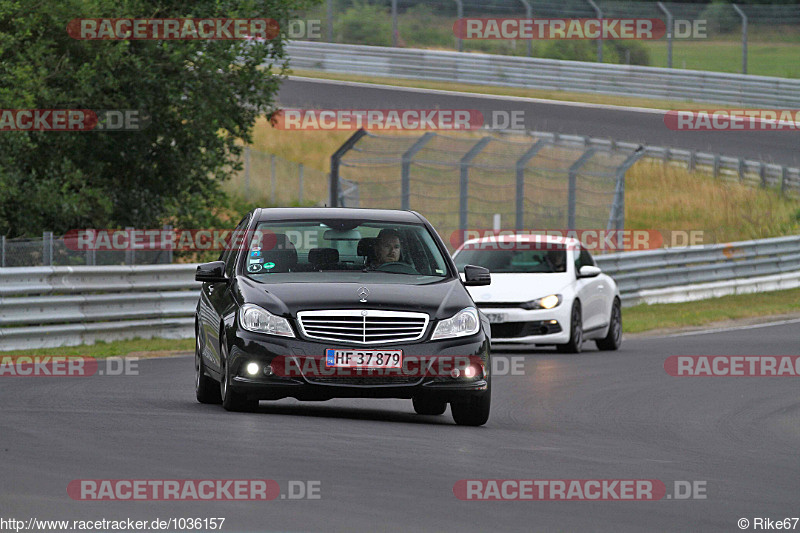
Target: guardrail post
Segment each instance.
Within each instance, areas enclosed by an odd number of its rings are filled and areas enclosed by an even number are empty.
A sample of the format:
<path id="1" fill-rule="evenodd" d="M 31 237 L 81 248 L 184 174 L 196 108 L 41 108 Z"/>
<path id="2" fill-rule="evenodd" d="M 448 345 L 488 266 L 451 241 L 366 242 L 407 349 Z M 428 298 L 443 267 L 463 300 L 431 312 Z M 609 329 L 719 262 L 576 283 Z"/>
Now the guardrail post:
<path id="1" fill-rule="evenodd" d="M 761 185 L 759 185 L 763 188 L 767 188 L 766 175 L 766 165 L 763 161 L 762 163 L 761 161 L 759 171 Z"/>
<path id="2" fill-rule="evenodd" d="M 663 3 L 659 1 L 657 4 L 659 8 L 667 17 L 667 23 L 666 21 L 667 29 L 667 68 L 672 68 L 672 52 L 673 22 L 673 18 L 671 12 L 667 9 Z"/>
<path id="3" fill-rule="evenodd" d="M 468 200 L 468 192 L 469 164 L 492 139 L 492 137 L 484 137 L 473 146 L 460 160 L 460 196 L 459 219 L 459 228 L 463 236 L 464 232 L 467 228 Z"/>
<path id="4" fill-rule="evenodd" d="M 744 12 L 735 4 L 731 4 L 735 11 L 738 13 L 742 20 L 742 73 L 745 74 L 747 73 L 747 48 L 748 26 L 748 18 Z"/>
<path id="5" fill-rule="evenodd" d="M 463 18 L 463 5 L 462 0 L 454 0 L 457 6 L 457 19 L 459 20 Z M 462 52 L 463 50 L 463 43 L 461 37 L 456 37 L 457 51 Z"/>
<path id="6" fill-rule="evenodd" d="M 276 168 L 275 155 L 271 154 L 270 158 L 271 174 L 271 202 L 274 207 L 276 204 Z"/>
<path id="7" fill-rule="evenodd" d="M 523 5 L 524 5 L 526 13 L 526 19 L 533 19 L 532 10 L 529 0 L 520 0 Z M 530 57 L 532 56 L 532 44 L 533 40 L 528 38 L 527 43 L 527 56 Z"/>
<path id="8" fill-rule="evenodd" d="M 342 145 L 331 157 L 331 167 L 329 183 L 329 199 L 330 207 L 338 207 L 339 193 L 339 173 L 340 161 L 344 154 L 350 150 L 361 138 L 368 133 L 362 128 L 357 131 L 349 138 Z"/>
<path id="9" fill-rule="evenodd" d="M 719 153 L 714 155 L 713 164 L 713 176 L 715 179 L 719 177 L 720 167 L 720 157 Z"/>
<path id="10" fill-rule="evenodd" d="M 738 163 L 738 169 L 739 181 L 742 182 L 744 181 L 745 173 L 745 167 L 744 160 L 743 158 L 739 158 Z"/>
<path id="11" fill-rule="evenodd" d="M 603 63 L 603 50 L 602 29 L 601 30 L 600 36 L 597 40 L 597 62 Z M 587 0 L 587 1 L 595 11 L 598 19 L 602 21 L 603 15 L 602 11 L 598 5 L 592 0 Z M 601 27 L 602 28 L 602 22 L 600 23 Z"/>
<path id="12" fill-rule="evenodd" d="M 690 153 L 688 165 L 688 169 L 690 172 L 694 172 L 696 165 L 696 153 L 695 151 L 691 151 Z"/>
<path id="13" fill-rule="evenodd" d="M 787 167 L 786 166 L 782 166 L 781 181 L 781 195 L 785 195 L 787 185 L 788 171 Z"/>
<path id="14" fill-rule="evenodd" d="M 402 155 L 401 162 L 401 209 L 406 210 L 410 210 L 410 166 L 413 158 L 424 145 L 437 135 L 433 132 L 427 132 L 419 139 Z"/>
<path id="15" fill-rule="evenodd" d="M 575 230 L 576 203 L 576 189 L 577 173 L 581 166 L 591 158 L 597 150 L 596 148 L 590 148 L 574 163 L 569 167 L 568 204 L 568 230 Z"/>
<path id="16" fill-rule="evenodd" d="M 516 210 L 515 230 L 522 230 L 524 223 L 524 170 L 527 164 L 549 141 L 542 139 L 537 142 L 516 161 Z"/>

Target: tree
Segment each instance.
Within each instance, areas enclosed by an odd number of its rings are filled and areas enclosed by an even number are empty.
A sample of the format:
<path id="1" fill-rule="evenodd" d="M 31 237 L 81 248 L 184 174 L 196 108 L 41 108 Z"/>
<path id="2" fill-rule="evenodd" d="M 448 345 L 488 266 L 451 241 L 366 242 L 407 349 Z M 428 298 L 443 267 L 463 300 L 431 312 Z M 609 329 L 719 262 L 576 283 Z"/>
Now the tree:
<path id="1" fill-rule="evenodd" d="M 271 18 L 285 24 L 292 12 L 311 3 L 304 0 L 203 0 L 187 2 L 162 0 L 0 0 L 0 109 L 75 109 L 140 110 L 150 115 L 150 123 L 143 131 L 26 132 L 0 131 L 0 233 L 9 237 L 39 235 L 43 229 L 61 233 L 73 228 L 157 227 L 166 222 L 187 227 L 201 227 L 215 222 L 214 207 L 222 202 L 221 182 L 240 169 L 238 141 L 250 142 L 256 116 L 275 112 L 274 97 L 286 69 L 283 36 L 267 40 L 76 40 L 65 31 L 70 20 L 82 18 Z"/>

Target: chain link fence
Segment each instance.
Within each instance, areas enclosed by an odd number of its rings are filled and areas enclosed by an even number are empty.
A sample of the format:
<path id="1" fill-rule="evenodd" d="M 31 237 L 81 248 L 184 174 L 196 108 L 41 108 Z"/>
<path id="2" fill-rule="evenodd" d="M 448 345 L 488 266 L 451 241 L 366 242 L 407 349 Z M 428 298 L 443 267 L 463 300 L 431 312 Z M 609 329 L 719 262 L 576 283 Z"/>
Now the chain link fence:
<path id="1" fill-rule="evenodd" d="M 358 198 L 341 194 L 341 180 L 338 186 L 342 206 L 417 210 L 424 213 L 448 244 L 455 244 L 464 231 L 472 229 L 624 229 L 624 174 L 644 152 L 613 144 L 586 146 L 583 142 L 564 137 L 544 136 L 512 137 L 495 134 L 489 135 L 451 136 L 429 132 L 421 135 L 378 135 L 361 130 L 352 140 L 348 149 L 340 152 L 339 162 L 332 172 L 332 180 L 343 178 L 357 185 Z"/>
<path id="2" fill-rule="evenodd" d="M 322 32 L 315 40 L 351 44 L 444 49 L 586 61 L 746 73 L 783 77 L 800 77 L 800 65 L 796 60 L 800 47 L 800 8 L 795 4 L 758 4 L 643 2 L 608 0 L 328 0 L 298 16 L 321 21 Z M 674 30 L 655 41 L 611 40 L 599 43 L 595 41 L 511 40 L 458 40 L 452 29 L 455 20 L 464 17 L 493 18 L 658 18 Z"/>

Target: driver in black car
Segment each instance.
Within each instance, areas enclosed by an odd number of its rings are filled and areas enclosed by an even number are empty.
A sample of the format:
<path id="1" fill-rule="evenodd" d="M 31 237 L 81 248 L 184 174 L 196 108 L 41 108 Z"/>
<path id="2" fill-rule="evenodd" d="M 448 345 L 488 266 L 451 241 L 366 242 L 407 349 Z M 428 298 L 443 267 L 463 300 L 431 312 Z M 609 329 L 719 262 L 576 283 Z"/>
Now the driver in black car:
<path id="1" fill-rule="evenodd" d="M 371 266 L 376 268 L 387 263 L 399 262 L 402 252 L 399 231 L 392 229 L 382 229 L 379 234 L 375 246 L 375 256 Z"/>

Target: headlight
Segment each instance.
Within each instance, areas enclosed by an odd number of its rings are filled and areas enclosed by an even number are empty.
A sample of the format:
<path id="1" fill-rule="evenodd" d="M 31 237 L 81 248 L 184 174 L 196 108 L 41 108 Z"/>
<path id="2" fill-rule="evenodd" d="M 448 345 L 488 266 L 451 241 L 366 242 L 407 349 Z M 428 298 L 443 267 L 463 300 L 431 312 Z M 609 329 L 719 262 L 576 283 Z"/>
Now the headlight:
<path id="1" fill-rule="evenodd" d="M 478 332 L 480 328 L 480 323 L 477 310 L 471 306 L 462 310 L 452 317 L 439 322 L 432 336 L 432 340 L 465 336 L 472 335 Z"/>
<path id="2" fill-rule="evenodd" d="M 239 320 L 242 327 L 246 330 L 259 333 L 289 337 L 295 337 L 295 336 L 288 321 L 284 318 L 277 316 L 254 304 L 245 304 L 239 310 Z"/>
<path id="3" fill-rule="evenodd" d="M 521 306 L 524 307 L 522 308 L 531 310 L 540 309 L 551 309 L 557 307 L 563 300 L 561 294 L 552 294 L 547 296 L 527 302 Z"/>

